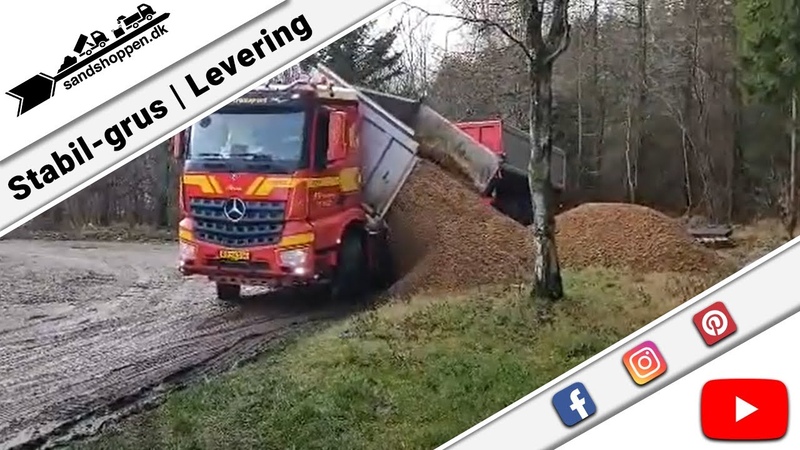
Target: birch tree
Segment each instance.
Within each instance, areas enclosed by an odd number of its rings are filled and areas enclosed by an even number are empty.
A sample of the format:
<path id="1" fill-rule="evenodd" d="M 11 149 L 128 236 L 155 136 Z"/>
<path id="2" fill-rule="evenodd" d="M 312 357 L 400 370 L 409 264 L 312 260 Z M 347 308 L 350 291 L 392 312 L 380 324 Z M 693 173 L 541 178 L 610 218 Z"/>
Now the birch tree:
<path id="1" fill-rule="evenodd" d="M 564 293 L 555 235 L 555 195 L 550 176 L 553 142 L 553 68 L 556 61 L 567 49 L 570 43 L 569 0 L 510 0 L 503 2 L 491 0 L 455 0 L 454 5 L 462 15 L 428 13 L 442 17 L 457 17 L 472 25 L 480 33 L 484 33 L 487 39 L 495 40 L 499 37 L 516 46 L 527 62 L 528 104 L 528 130 L 530 138 L 530 158 L 528 168 L 528 180 L 532 203 L 533 215 L 534 258 L 532 298 L 551 300 L 557 300 L 563 297 Z"/>

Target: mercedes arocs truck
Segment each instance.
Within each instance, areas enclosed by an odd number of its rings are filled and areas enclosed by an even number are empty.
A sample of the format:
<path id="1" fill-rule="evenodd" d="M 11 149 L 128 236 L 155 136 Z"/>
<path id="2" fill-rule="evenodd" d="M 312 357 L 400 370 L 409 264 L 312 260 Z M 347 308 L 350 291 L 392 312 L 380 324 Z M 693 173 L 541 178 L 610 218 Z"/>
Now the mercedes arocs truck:
<path id="1" fill-rule="evenodd" d="M 464 166 L 476 191 L 486 196 L 494 178 L 501 176 L 505 159 L 421 103 L 351 86 L 327 68 L 319 66 L 316 79 L 300 79 L 288 85 L 267 85 L 252 91 L 192 125 L 171 139 L 172 152 L 182 165 L 179 201 L 182 216 L 179 224 L 180 270 L 185 276 L 202 275 L 215 282 L 219 299 L 228 300 L 239 298 L 241 285 L 264 285 L 276 288 L 310 283 L 327 285 L 333 297 L 348 297 L 389 280 L 391 273 L 388 252 L 386 214 L 417 162 L 420 142 L 435 147 L 435 151 L 450 155 Z"/>

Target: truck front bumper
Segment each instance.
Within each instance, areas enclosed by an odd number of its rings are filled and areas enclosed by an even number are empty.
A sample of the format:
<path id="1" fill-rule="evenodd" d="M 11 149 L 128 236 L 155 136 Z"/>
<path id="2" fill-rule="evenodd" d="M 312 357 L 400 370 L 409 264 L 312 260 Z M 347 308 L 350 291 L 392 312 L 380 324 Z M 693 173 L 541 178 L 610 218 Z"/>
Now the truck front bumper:
<path id="1" fill-rule="evenodd" d="M 303 246 L 281 247 L 277 246 L 231 249 L 204 242 L 189 241 L 180 241 L 180 250 L 179 271 L 186 276 L 200 275 L 206 276 L 212 281 L 230 284 L 268 286 L 273 287 L 290 286 L 315 282 L 323 278 L 315 269 L 315 257 L 313 249 L 310 245 Z"/>

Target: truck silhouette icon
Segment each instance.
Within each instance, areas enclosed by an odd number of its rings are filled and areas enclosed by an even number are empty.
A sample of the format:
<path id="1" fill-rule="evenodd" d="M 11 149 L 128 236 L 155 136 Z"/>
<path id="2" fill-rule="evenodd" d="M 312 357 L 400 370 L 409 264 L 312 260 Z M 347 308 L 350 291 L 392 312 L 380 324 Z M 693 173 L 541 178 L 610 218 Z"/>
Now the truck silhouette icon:
<path id="1" fill-rule="evenodd" d="M 126 30 L 133 28 L 138 28 L 140 22 L 146 20 L 150 20 L 154 17 L 155 13 L 152 7 L 146 4 L 142 4 L 137 7 L 137 12 L 136 12 L 130 16 L 121 15 L 117 20 L 120 27 L 114 31 L 115 36 L 119 37 L 121 34 L 120 29 L 124 26 Z"/>
<path id="2" fill-rule="evenodd" d="M 74 48 L 75 53 L 77 53 L 81 56 L 87 55 L 91 55 L 93 50 L 99 47 L 103 48 L 110 39 L 103 33 L 99 31 L 95 31 L 90 34 L 92 41 L 87 49 L 88 37 L 85 35 L 81 34 Z"/>

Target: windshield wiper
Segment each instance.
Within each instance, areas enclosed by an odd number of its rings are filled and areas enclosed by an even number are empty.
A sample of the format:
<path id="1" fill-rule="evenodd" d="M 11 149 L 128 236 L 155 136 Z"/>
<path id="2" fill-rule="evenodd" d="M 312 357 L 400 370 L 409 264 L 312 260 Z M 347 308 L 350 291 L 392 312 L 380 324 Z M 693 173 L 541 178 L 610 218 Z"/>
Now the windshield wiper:
<path id="1" fill-rule="evenodd" d="M 268 154 L 258 153 L 253 153 L 251 154 L 245 154 L 239 155 L 245 158 L 254 160 L 265 161 L 271 161 L 274 159 L 272 155 Z"/>
<path id="2" fill-rule="evenodd" d="M 215 160 L 224 159 L 223 156 L 217 153 L 198 153 L 200 154 L 189 155 L 193 158 L 202 159 L 213 159 Z"/>

